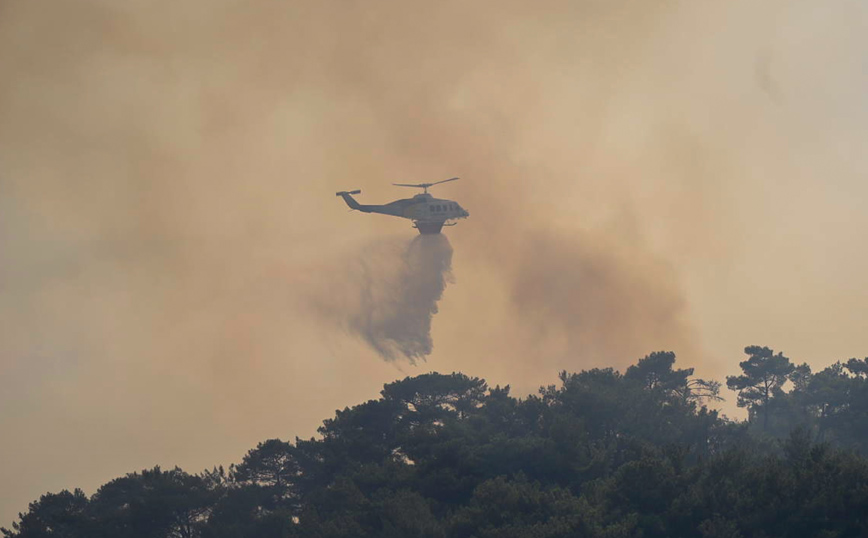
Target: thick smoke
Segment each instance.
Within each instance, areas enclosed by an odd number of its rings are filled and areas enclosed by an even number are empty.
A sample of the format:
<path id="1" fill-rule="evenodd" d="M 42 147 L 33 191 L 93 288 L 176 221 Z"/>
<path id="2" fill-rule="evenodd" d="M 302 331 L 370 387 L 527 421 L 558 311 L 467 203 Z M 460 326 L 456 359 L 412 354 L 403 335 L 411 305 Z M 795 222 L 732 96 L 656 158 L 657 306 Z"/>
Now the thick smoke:
<path id="1" fill-rule="evenodd" d="M 302 1 L 238 0 L 82 0 L 53 3 L 0 0 L 0 363 L 1 482 L 11 497 L 0 500 L 0 526 L 44 491 L 79 485 L 89 490 L 113 477 L 157 463 L 194 469 L 236 459 L 262 438 L 310 434 L 333 409 L 372 397 L 409 357 L 442 371 L 459 370 L 527 392 L 554 380 L 556 370 L 626 365 L 654 349 L 672 349 L 702 376 L 731 374 L 745 344 L 762 343 L 817 364 L 865 353 L 868 304 L 868 278 L 866 191 L 866 4 L 857 0 L 692 2 L 660 0 Z M 366 203 L 384 203 L 404 195 L 389 185 L 457 176 L 463 180 L 438 186 L 435 195 L 458 200 L 473 216 L 448 232 L 457 282 L 441 295 L 448 251 L 409 248 L 409 226 L 395 218 L 349 213 L 333 192 L 361 187 Z M 442 272 L 420 273 L 412 262 L 434 254 Z"/>
<path id="2" fill-rule="evenodd" d="M 685 307 L 674 271 L 660 260 L 636 247 L 630 247 L 597 235 L 574 233 L 567 236 L 550 233 L 532 233 L 521 243 L 514 245 L 517 254 L 509 271 L 512 275 L 511 299 L 539 347 L 547 342 L 555 344 L 554 348 L 545 345 L 548 352 L 572 358 L 581 357 L 587 364 L 618 365 L 640 353 L 639 346 L 654 349 L 677 349 L 686 357 L 695 359 L 697 350 L 691 328 L 686 324 Z"/>
<path id="3" fill-rule="evenodd" d="M 419 235 L 411 240 L 397 239 L 373 241 L 344 261 L 343 269 L 336 267 L 329 272 L 332 284 L 309 298 L 312 307 L 326 319 L 338 324 L 351 333 L 361 338 L 385 360 L 394 361 L 403 357 L 413 364 L 431 354 L 433 347 L 431 332 L 432 317 L 438 312 L 437 304 L 451 278 L 452 247 L 445 235 Z"/>

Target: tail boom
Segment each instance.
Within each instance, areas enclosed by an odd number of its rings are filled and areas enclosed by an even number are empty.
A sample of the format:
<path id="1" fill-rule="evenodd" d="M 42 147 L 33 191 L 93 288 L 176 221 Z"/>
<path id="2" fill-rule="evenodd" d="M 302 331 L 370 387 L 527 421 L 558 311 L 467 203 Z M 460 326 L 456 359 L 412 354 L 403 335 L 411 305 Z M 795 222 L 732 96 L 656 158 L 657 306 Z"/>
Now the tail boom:
<path id="1" fill-rule="evenodd" d="M 342 197 L 348 206 L 352 209 L 357 210 L 366 211 L 366 209 L 353 198 L 352 195 L 360 194 L 361 190 L 357 189 L 352 191 L 340 191 L 336 192 L 336 196 Z"/>

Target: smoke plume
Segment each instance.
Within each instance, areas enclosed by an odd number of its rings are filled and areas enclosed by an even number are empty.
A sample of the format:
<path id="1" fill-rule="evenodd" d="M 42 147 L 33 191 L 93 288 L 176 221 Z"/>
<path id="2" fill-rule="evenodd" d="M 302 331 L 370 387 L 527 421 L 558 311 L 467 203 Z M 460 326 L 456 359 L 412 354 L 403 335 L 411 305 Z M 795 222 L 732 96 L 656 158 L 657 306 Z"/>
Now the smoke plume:
<path id="1" fill-rule="evenodd" d="M 652 350 L 667 349 L 703 377 L 733 374 L 745 344 L 764 344 L 811 363 L 864 355 L 868 338 L 868 258 L 866 251 L 868 72 L 864 68 L 868 4 L 857 0 L 692 2 L 665 0 L 294 1 L 250 0 L 82 0 L 59 2 L 0 0 L 0 422 L 5 440 L 0 446 L 0 526 L 46 490 L 95 486 L 121 474 L 156 464 L 191 469 L 235 461 L 260 439 L 311 435 L 332 410 L 375 396 L 409 361 L 442 371 L 459 370 L 526 393 L 555 380 L 557 371 L 602 366 L 624 367 Z M 404 220 L 347 211 L 334 191 L 362 188 L 361 203 L 383 204 L 407 194 L 389 185 L 455 177 L 463 179 L 435 187 L 434 195 L 458 201 L 472 216 L 439 238 L 417 238 Z"/>
<path id="2" fill-rule="evenodd" d="M 389 239 L 372 241 L 329 271 L 331 284 L 308 296 L 310 306 L 326 320 L 336 324 L 363 340 L 385 360 L 394 361 L 403 358 L 414 364 L 431 354 L 433 347 L 431 332 L 432 317 L 439 311 L 437 305 L 448 282 L 452 281 L 451 265 L 452 248 L 446 235 L 418 235 L 411 240 L 401 239 Z"/>

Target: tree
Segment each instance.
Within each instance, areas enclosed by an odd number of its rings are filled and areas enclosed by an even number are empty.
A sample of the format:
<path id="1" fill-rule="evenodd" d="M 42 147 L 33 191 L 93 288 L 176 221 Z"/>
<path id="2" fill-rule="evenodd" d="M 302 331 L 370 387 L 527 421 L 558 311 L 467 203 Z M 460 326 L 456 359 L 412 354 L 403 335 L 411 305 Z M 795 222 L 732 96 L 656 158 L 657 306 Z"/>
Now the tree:
<path id="1" fill-rule="evenodd" d="M 849 359 L 845 366 L 853 375 L 857 377 L 864 378 L 868 377 L 868 358 L 861 360 L 853 358 Z"/>
<path id="2" fill-rule="evenodd" d="M 769 404 L 774 395 L 782 392 L 781 388 L 789 379 L 790 374 L 795 370 L 794 365 L 780 352 L 776 354 L 769 347 L 749 346 L 743 351 L 750 356 L 747 360 L 740 362 L 739 365 L 744 373 L 740 376 L 727 376 L 727 384 L 728 388 L 739 392 L 737 406 L 748 408 L 752 420 L 759 411 L 763 416 L 763 430 L 767 430 L 770 408 Z"/>
<path id="3" fill-rule="evenodd" d="M 461 418 L 480 406 L 487 390 L 487 385 L 485 381 L 476 377 L 472 378 L 460 373 L 445 375 L 434 372 L 414 377 L 410 377 L 385 385 L 381 393 L 385 401 L 398 401 L 409 411 L 417 414 L 424 418 L 441 417 L 445 414 L 456 414 Z"/>
<path id="4" fill-rule="evenodd" d="M 868 455 L 868 359 L 861 360 L 851 359 L 844 365 L 851 375 L 847 384 L 846 399 L 846 404 L 836 418 L 838 434 L 849 445 L 860 450 Z"/>
<path id="5" fill-rule="evenodd" d="M 560 488 L 546 488 L 536 482 L 531 482 L 523 475 L 518 475 L 513 481 L 501 476 L 483 482 L 475 489 L 469 502 L 458 510 L 449 522 L 450 531 L 447 535 L 459 538 L 469 537 L 490 538 L 564 538 L 572 536 L 603 536 L 600 518 L 589 505 L 586 499 L 574 496 L 567 490 Z"/>
<path id="6" fill-rule="evenodd" d="M 659 351 L 648 355 L 626 370 L 625 379 L 636 381 L 642 384 L 648 390 L 661 392 L 674 401 L 678 401 L 685 404 L 694 403 L 701 403 L 706 400 L 713 401 L 719 401 L 723 399 L 719 396 L 720 383 L 691 377 L 694 372 L 694 368 L 678 369 L 673 368 L 676 358 L 675 353 Z"/>
<path id="7" fill-rule="evenodd" d="M 55 494 L 47 493 L 37 501 L 29 504 L 29 511 L 25 514 L 19 514 L 20 522 L 13 523 L 13 531 L 0 527 L 0 532 L 6 538 L 41 538 L 46 537 L 69 538 L 88 537 L 85 511 L 88 506 L 88 499 L 81 489 L 76 489 L 71 494 L 67 489 Z"/>
<path id="8" fill-rule="evenodd" d="M 797 391 L 802 391 L 806 389 L 812 378 L 812 372 L 810 366 L 806 363 L 801 363 L 803 364 L 794 367 L 788 378 L 793 384 L 793 389 Z"/>
<path id="9" fill-rule="evenodd" d="M 816 445 L 809 427 L 800 429 L 784 442 L 740 423 L 720 419 L 716 411 L 698 405 L 690 369 L 675 369 L 674 353 L 652 353 L 622 374 L 610 368 L 560 374 L 562 385 L 540 389 L 540 395 L 517 400 L 506 387 L 489 389 L 483 380 L 460 375 L 427 374 L 386 385 L 380 398 L 338 412 L 323 424 L 320 437 L 288 443 L 274 438 L 258 444 L 227 474 L 221 467 L 198 475 L 157 468 L 123 476 L 101 487 L 89 501 L 81 491 L 44 495 L 12 529 L 0 533 L 5 538 L 354 538 L 358 537 L 469 538 L 665 537 L 736 538 L 740 536 L 868 536 L 868 461 L 854 450 L 839 450 L 835 445 L 864 449 L 868 444 L 868 369 L 863 361 L 835 365 L 815 375 L 766 348 L 749 347 L 743 376 L 730 378 L 730 386 L 740 386 L 753 417 L 773 411 L 774 425 L 821 424 L 831 443 Z M 796 387 L 787 394 L 780 389 L 787 380 Z"/>
<path id="10" fill-rule="evenodd" d="M 638 381 L 648 390 L 659 390 L 665 392 L 677 392 L 687 385 L 688 378 L 693 374 L 694 368 L 682 369 L 672 369 L 676 358 L 674 352 L 654 352 L 639 360 L 636 365 L 628 367 L 624 375 L 626 379 Z"/>
<path id="11" fill-rule="evenodd" d="M 233 486 L 227 489 L 214 506 L 202 533 L 202 538 L 264 538 L 294 536 L 295 525 L 292 513 L 286 508 L 264 509 L 264 507 L 274 505 L 273 497 L 268 489 L 257 485 L 246 484 Z"/>
<path id="12" fill-rule="evenodd" d="M 113 480 L 102 486 L 92 498 L 87 511 L 98 524 L 88 538 L 106 537 L 149 538 L 156 536 L 171 538 L 194 538 L 199 537 L 219 492 L 209 488 L 206 480 L 201 477 L 187 474 L 177 467 L 165 472 L 158 467 Z"/>
<path id="13" fill-rule="evenodd" d="M 231 468 L 231 477 L 236 487 L 232 488 L 223 502 L 219 503 L 209 521 L 209 536 L 233 535 L 237 536 L 245 533 L 254 536 L 261 535 L 264 531 L 281 533 L 292 526 L 292 519 L 298 512 L 302 487 L 301 478 L 301 468 L 296 448 L 291 443 L 276 439 L 270 439 L 260 443 L 246 454 L 240 464 Z"/>
<path id="14" fill-rule="evenodd" d="M 260 443 L 246 454 L 241 463 L 233 468 L 233 477 L 236 481 L 251 483 L 276 490 L 282 496 L 288 493 L 299 470 L 294 448 L 289 442 L 285 442 L 278 439 L 270 439 Z"/>

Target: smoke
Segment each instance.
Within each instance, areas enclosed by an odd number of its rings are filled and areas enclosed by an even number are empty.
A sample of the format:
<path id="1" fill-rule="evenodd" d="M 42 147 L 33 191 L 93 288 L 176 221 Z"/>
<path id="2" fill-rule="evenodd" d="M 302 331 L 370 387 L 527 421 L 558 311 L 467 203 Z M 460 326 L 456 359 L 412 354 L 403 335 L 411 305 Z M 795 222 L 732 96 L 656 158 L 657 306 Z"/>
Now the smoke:
<path id="1" fill-rule="evenodd" d="M 432 318 L 438 311 L 437 304 L 452 276 L 451 270 L 452 248 L 445 234 L 418 235 L 411 240 L 399 239 L 384 239 L 372 241 L 328 270 L 330 285 L 306 296 L 309 307 L 325 320 L 338 326 L 363 340 L 385 360 L 394 361 L 403 358 L 415 365 L 417 360 L 424 360 L 433 350 L 431 331 Z"/>
<path id="2" fill-rule="evenodd" d="M 559 354 L 584 358 L 587 364 L 624 365 L 625 361 L 633 361 L 640 349 L 678 349 L 686 357 L 696 359 L 696 350 L 692 328 L 687 324 L 685 306 L 675 272 L 662 261 L 650 254 L 598 236 L 579 233 L 566 237 L 550 232 L 530 234 L 523 244 L 516 245 L 516 258 L 512 267 L 511 298 L 514 306 L 530 329 L 539 348 L 545 342 L 559 342 Z M 542 346 L 552 353 L 551 346 Z"/>
<path id="3" fill-rule="evenodd" d="M 308 436 L 333 409 L 372 397 L 410 361 L 443 371 L 458 370 L 527 392 L 554 380 L 557 370 L 626 365 L 654 349 L 670 349 L 702 376 L 732 374 L 745 344 L 762 343 L 817 364 L 865 353 L 868 304 L 865 248 L 866 152 L 865 3 L 857 0 L 733 2 L 553 0 L 405 2 L 225 0 L 82 0 L 52 3 L 5 0 L 0 8 L 0 420 L 7 435 L 0 449 L 0 481 L 15 498 L 0 503 L 0 525 L 44 491 L 79 485 L 90 490 L 114 476 L 157 463 L 194 469 L 234 461 L 261 438 Z M 435 195 L 456 200 L 473 215 L 440 238 L 393 239 L 395 233 L 416 234 L 400 219 L 347 212 L 334 191 L 361 188 L 364 203 L 385 203 L 403 195 L 388 183 L 414 183 L 457 176 L 463 180 L 438 186 Z"/>

